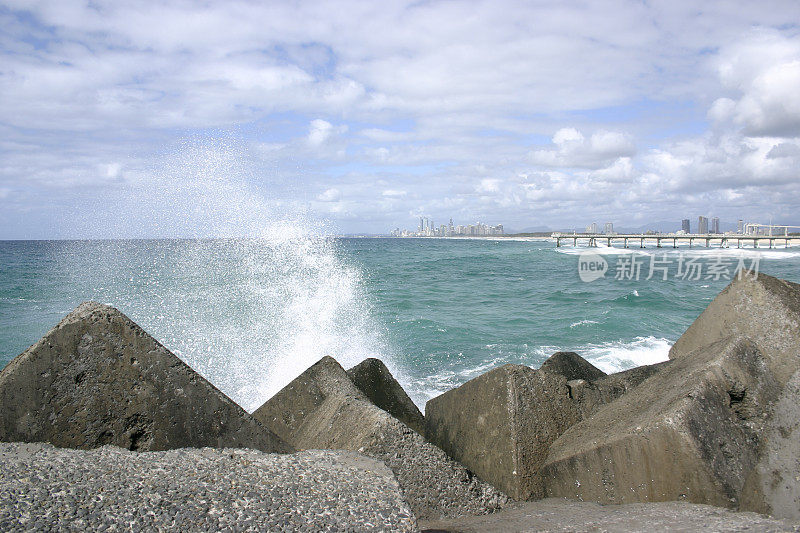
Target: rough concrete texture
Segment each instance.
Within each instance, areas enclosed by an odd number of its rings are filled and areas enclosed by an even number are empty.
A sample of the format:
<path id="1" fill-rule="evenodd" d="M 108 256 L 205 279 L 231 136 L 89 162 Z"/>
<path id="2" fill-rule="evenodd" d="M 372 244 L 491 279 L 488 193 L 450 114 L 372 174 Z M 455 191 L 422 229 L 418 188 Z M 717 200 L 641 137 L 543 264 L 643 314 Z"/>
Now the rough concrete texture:
<path id="1" fill-rule="evenodd" d="M 374 404 L 419 433 L 424 434 L 425 423 L 423 415 L 401 386 L 394 378 L 383 362 L 375 358 L 368 358 L 346 372 L 357 388 Z"/>
<path id="2" fill-rule="evenodd" d="M 543 490 L 539 470 L 545 459 L 550 445 L 569 427 L 581 419 L 580 411 L 569 395 L 566 378 L 558 374 L 533 370 L 521 365 L 503 365 L 427 402 L 426 409 L 426 437 L 483 479 L 502 490 L 515 499 L 542 498 Z"/>
<path id="3" fill-rule="evenodd" d="M 763 435 L 759 461 L 749 476 L 742 491 L 740 508 L 785 518 L 800 520 L 800 372 L 796 372 L 786 386 L 778 399 L 772 407 L 767 429 Z"/>
<path id="4" fill-rule="evenodd" d="M 38 342 L 7 365 L 0 374 L 0 441 L 48 442 L 61 447 L 88 449 L 110 444 L 133 450 L 145 451 L 187 447 L 244 447 L 277 452 L 289 452 L 293 449 L 276 436 L 116 309 L 93 302 L 86 302 L 79 306 Z"/>
<path id="5" fill-rule="evenodd" d="M 384 462 L 395 474 L 405 497 L 417 517 L 424 518 L 450 517 L 491 512 L 505 505 L 507 497 L 473 475 L 464 467 L 448 458 L 442 450 L 424 440 L 422 436 L 383 410 L 372 404 L 352 383 L 343 368 L 332 358 L 326 357 L 308 369 L 257 410 L 254 415 L 277 434 L 299 449 L 341 449 L 357 451 Z"/>
<path id="6" fill-rule="evenodd" d="M 550 452 L 542 471 L 547 495 L 603 503 L 622 503 L 681 500 L 723 506 L 736 507 L 745 477 L 756 464 L 760 435 L 763 431 L 769 404 L 777 398 L 781 388 L 767 366 L 765 359 L 754 344 L 741 338 L 728 338 L 675 361 L 614 402 L 604 405 L 590 418 L 571 427 L 550 448 Z"/>
<path id="7" fill-rule="evenodd" d="M 646 365 L 601 377 L 594 381 L 588 381 L 584 379 L 574 379 L 568 382 L 571 397 L 577 404 L 583 416 L 588 417 L 601 406 L 613 401 L 634 388 L 654 374 L 669 365 L 671 361 L 666 361 L 661 363 Z"/>
<path id="8" fill-rule="evenodd" d="M 750 272 L 734 279 L 709 305 L 672 347 L 669 355 L 670 359 L 680 358 L 704 346 L 733 334 L 751 339 L 761 350 L 771 371 L 781 384 L 785 384 L 796 370 L 794 363 L 800 355 L 800 285 L 759 273 L 755 278 Z"/>
<path id="9" fill-rule="evenodd" d="M 565 377 L 568 381 L 580 379 L 590 381 L 600 378 L 606 375 L 604 372 L 593 365 L 574 352 L 556 352 L 551 356 L 541 365 L 540 370 L 559 374 Z"/>
<path id="10" fill-rule="evenodd" d="M 253 416 L 287 442 L 298 441 L 295 436 L 306 424 L 307 418 L 312 417 L 329 397 L 364 398 L 363 394 L 357 389 L 339 363 L 327 355 L 306 370 L 272 397 L 254 412 Z M 311 446 L 299 445 L 298 449 L 325 448 L 325 446 Z"/>
<path id="11" fill-rule="evenodd" d="M 139 453 L 108 446 L 89 451 L 53 448 L 50 444 L 1 443 L 0 448 L 0 530 L 5 531 L 317 531 L 416 531 L 416 521 L 391 471 L 382 463 L 352 452 L 312 451 L 281 455 L 241 449 L 184 449 Z"/>
<path id="12" fill-rule="evenodd" d="M 502 511 L 491 515 L 442 521 L 420 521 L 422 531 L 474 533 L 545 532 L 659 532 L 664 531 L 694 533 L 699 532 L 733 532 L 752 531 L 761 533 L 774 532 L 800 532 L 800 523 L 770 518 L 749 512 L 736 512 L 711 506 L 679 502 L 644 503 L 608 506 L 602 506 L 595 503 L 568 501 L 560 499 L 547 499 L 539 501 L 514 503 Z"/>

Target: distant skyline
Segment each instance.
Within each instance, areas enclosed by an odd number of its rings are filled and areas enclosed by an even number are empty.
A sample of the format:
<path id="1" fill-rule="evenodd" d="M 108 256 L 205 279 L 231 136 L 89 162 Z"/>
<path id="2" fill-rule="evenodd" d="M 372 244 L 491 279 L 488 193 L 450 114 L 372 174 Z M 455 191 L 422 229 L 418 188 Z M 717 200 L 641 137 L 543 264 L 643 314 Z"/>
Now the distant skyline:
<path id="1" fill-rule="evenodd" d="M 616 227 L 637 227 L 653 221 L 716 216 L 725 222 L 744 220 L 800 225 L 800 4 L 796 0 L 754 2 L 634 2 L 630 1 L 526 3 L 508 1 L 400 2 L 223 2 L 0 1 L 0 238 L 170 237 L 256 234 L 280 221 L 311 225 L 332 233 L 368 233 L 415 226 L 419 217 L 503 223 L 506 228 L 565 228 L 612 221 Z"/>

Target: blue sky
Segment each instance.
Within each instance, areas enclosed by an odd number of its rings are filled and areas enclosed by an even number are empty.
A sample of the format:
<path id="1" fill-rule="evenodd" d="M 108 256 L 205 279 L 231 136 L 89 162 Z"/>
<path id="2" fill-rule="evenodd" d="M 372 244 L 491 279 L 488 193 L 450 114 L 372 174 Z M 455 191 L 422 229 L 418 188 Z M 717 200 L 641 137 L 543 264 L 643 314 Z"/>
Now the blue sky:
<path id="1" fill-rule="evenodd" d="M 312 221 L 327 232 L 378 233 L 415 225 L 420 215 L 440 221 L 503 223 L 508 227 L 570 228 L 611 221 L 623 227 L 707 215 L 729 220 L 800 222 L 800 2 L 737 2 L 523 2 L 292 2 L 0 1 L 0 238 L 151 237 L 259 234 L 276 221 Z"/>

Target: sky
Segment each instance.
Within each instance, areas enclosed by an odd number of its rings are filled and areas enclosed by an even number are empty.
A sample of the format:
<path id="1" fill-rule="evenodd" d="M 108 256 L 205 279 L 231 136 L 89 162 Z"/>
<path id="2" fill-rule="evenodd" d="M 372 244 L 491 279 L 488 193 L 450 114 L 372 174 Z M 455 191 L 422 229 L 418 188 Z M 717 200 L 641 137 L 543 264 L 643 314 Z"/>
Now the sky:
<path id="1" fill-rule="evenodd" d="M 697 216 L 800 225 L 800 1 L 512 1 L 252 2 L 0 0 L 0 239 L 215 236 L 258 233 L 277 221 L 308 220 L 334 233 L 386 233 L 396 227 L 414 229 L 421 215 L 437 222 L 505 224 L 506 228 L 564 229 L 611 221 L 618 227 L 637 227 L 656 221 L 697 220 Z"/>

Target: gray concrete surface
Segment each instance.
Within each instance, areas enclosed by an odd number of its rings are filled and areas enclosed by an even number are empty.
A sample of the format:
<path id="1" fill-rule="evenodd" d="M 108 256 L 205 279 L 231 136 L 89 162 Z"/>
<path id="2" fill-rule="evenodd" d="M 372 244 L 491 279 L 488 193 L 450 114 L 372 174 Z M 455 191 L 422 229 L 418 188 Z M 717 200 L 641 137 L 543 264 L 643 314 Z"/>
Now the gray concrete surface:
<path id="1" fill-rule="evenodd" d="M 391 471 L 381 462 L 347 451 L 309 451 L 286 455 L 234 449 L 181 449 L 159 452 L 134 452 L 111 446 L 90 450 L 59 449 L 47 444 L 0 443 L 0 531 L 287 531 L 415 531 L 416 522 Z"/>

